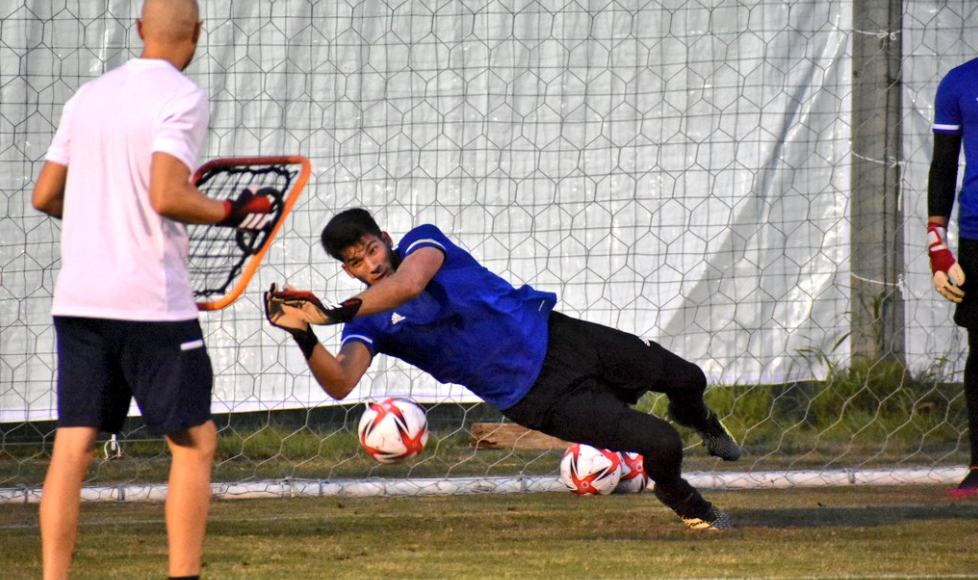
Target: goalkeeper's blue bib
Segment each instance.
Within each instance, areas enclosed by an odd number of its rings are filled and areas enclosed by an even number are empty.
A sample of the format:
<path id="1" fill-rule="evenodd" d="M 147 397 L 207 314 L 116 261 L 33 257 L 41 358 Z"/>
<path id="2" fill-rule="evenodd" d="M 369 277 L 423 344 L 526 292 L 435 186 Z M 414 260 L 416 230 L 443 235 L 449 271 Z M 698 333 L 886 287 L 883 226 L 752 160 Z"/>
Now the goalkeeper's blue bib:
<path id="1" fill-rule="evenodd" d="M 934 133 L 944 133 L 961 136 L 966 160 L 966 165 L 962 188 L 958 197 L 959 205 L 959 233 L 962 238 L 974 240 L 978 240 L 978 59 L 973 59 L 951 70 L 940 83 L 935 102 L 935 117 L 933 129 Z"/>
<path id="2" fill-rule="evenodd" d="M 537 379 L 547 350 L 549 315 L 556 303 L 556 295 L 524 286 L 518 289 L 481 265 L 467 252 L 456 246 L 434 225 L 422 225 L 408 232 L 395 250 L 402 259 L 423 247 L 435 247 L 446 254 L 443 265 L 421 294 L 413 300 L 391 311 L 355 319 L 344 326 L 343 341 L 356 340 L 366 345 L 372 354 L 383 353 L 398 358 L 423 370 L 441 382 L 460 384 L 499 409 L 506 409 L 520 401 Z"/>

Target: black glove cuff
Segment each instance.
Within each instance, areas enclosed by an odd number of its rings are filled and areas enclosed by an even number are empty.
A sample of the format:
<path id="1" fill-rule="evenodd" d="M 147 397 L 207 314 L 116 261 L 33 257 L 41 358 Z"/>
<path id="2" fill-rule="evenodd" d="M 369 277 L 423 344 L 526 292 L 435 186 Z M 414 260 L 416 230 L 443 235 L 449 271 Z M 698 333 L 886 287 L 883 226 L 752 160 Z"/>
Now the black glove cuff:
<path id="1" fill-rule="evenodd" d="M 355 297 L 346 300 L 336 306 L 331 310 L 330 315 L 331 318 L 338 323 L 349 323 L 354 319 L 362 304 L 362 300 Z"/>
<path id="2" fill-rule="evenodd" d="M 311 329 L 308 329 L 304 331 L 295 330 L 291 332 L 293 338 L 302 351 L 307 361 L 310 359 L 316 346 L 319 342 L 317 337 Z"/>

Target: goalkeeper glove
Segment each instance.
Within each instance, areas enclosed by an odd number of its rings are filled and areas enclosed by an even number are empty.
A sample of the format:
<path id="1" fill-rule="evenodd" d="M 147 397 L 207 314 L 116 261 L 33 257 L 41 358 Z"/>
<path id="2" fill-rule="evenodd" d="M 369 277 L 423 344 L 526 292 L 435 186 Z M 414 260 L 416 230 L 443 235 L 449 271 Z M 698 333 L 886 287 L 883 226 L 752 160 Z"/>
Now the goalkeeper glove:
<path id="1" fill-rule="evenodd" d="M 358 298 L 351 298 L 340 303 L 324 304 L 311 292 L 293 290 L 288 288 L 283 291 L 273 292 L 271 300 L 279 302 L 285 307 L 299 311 L 304 322 L 319 325 L 330 325 L 350 322 L 354 317 L 362 305 L 362 301 Z"/>
<path id="2" fill-rule="evenodd" d="M 269 291 L 264 292 L 265 317 L 272 325 L 289 332 L 304 354 L 306 359 L 310 359 L 315 348 L 319 341 L 302 314 L 289 307 L 285 306 L 283 302 L 275 298 L 278 293 L 276 285 L 272 284 Z"/>
<path id="3" fill-rule="evenodd" d="M 959 303 L 963 300 L 964 292 L 961 288 L 965 281 L 965 274 L 946 245 L 946 228 L 938 222 L 930 222 L 927 227 L 928 235 L 928 251 L 933 277 L 934 286 L 940 294 L 952 302 Z"/>
<path id="4" fill-rule="evenodd" d="M 270 187 L 258 189 L 252 185 L 243 190 L 235 200 L 227 200 L 223 202 L 225 206 L 225 217 L 215 225 L 226 227 L 234 227 L 239 229 L 256 230 L 262 230 L 272 218 L 272 211 L 273 203 L 280 195 L 278 191 Z"/>

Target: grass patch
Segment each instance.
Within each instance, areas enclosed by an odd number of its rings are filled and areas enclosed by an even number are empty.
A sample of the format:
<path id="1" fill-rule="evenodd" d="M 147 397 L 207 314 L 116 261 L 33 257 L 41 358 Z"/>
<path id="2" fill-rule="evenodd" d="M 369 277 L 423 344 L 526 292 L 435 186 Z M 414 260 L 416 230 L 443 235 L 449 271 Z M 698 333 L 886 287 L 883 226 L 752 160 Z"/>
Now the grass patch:
<path id="1" fill-rule="evenodd" d="M 709 493 L 708 497 L 729 512 L 739 527 L 727 534 L 699 534 L 688 531 L 650 494 L 588 498 L 556 493 L 412 498 L 311 498 L 215 502 L 205 552 L 206 578 L 285 580 L 297 578 L 359 579 L 363 578 L 436 579 L 522 578 L 767 578 L 771 579 L 977 577 L 978 552 L 962 549 L 961 539 L 971 536 L 978 513 L 978 502 L 948 502 L 942 489 L 930 487 L 882 488 L 854 487 L 822 490 L 759 490 Z M 160 577 L 165 573 L 166 539 L 160 504 L 85 504 L 75 563 L 75 578 L 139 579 Z M 0 542 L 4 555 L 4 579 L 40 578 L 37 507 L 18 505 L 0 510 Z"/>

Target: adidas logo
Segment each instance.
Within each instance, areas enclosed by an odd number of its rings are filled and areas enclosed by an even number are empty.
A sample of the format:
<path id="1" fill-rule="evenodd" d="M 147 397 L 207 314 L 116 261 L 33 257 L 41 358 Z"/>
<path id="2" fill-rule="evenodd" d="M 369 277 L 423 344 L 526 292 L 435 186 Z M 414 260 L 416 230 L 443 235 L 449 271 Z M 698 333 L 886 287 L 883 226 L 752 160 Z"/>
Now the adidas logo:
<path id="1" fill-rule="evenodd" d="M 398 313 L 394 312 L 391 317 L 391 322 L 394 326 L 395 325 L 405 320 L 406 318 Z"/>

